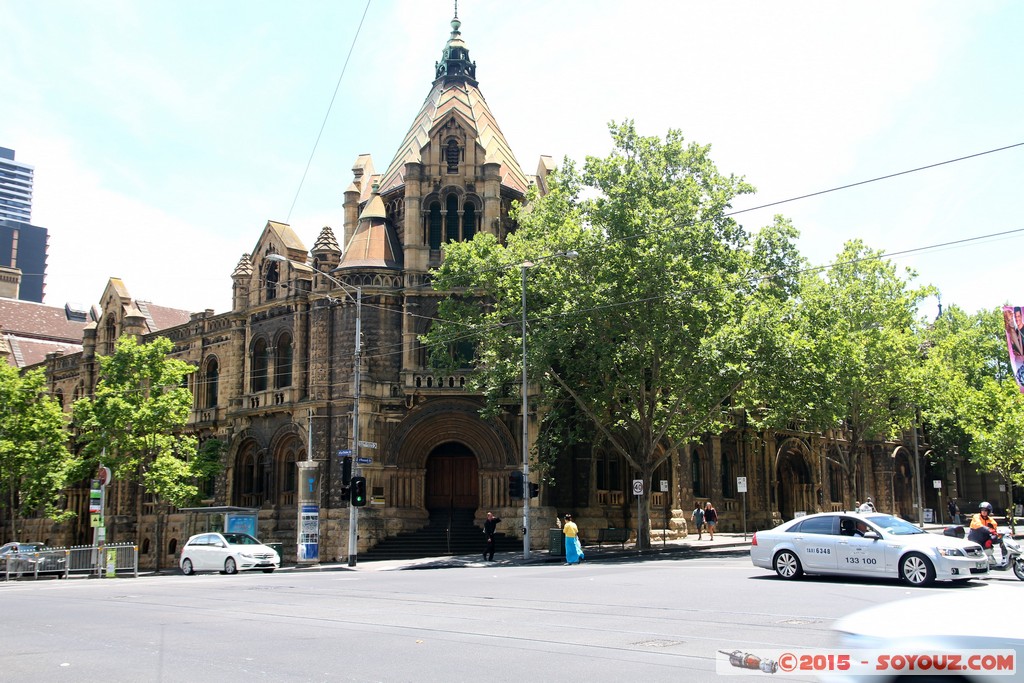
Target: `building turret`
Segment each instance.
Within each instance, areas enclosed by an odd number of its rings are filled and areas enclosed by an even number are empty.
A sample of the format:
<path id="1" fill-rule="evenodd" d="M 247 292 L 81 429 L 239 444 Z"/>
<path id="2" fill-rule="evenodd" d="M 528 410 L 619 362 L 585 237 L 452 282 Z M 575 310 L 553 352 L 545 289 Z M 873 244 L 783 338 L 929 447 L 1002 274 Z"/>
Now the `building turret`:
<path id="1" fill-rule="evenodd" d="M 232 275 L 233 285 L 233 290 L 232 309 L 235 311 L 242 311 L 248 306 L 250 285 L 253 270 L 253 266 L 249 253 L 244 253 L 238 263 Z"/>

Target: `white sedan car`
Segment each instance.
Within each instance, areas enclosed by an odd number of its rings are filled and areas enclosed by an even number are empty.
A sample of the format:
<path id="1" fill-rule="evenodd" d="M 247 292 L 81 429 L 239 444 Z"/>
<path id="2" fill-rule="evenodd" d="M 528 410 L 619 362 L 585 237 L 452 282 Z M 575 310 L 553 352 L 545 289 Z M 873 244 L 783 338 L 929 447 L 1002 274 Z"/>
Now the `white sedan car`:
<path id="1" fill-rule="evenodd" d="M 234 574 L 241 570 L 250 570 L 259 569 L 267 573 L 272 572 L 280 566 L 280 556 L 275 550 L 263 544 L 255 538 L 245 533 L 205 533 L 191 536 L 183 547 L 180 555 L 179 566 L 184 574 L 191 575 L 198 571 L 217 571 L 227 574 Z"/>
<path id="2" fill-rule="evenodd" d="M 978 614 L 1018 615 L 1024 608 L 1024 593 L 1015 586 L 989 584 L 961 590 L 944 591 L 876 605 L 842 618 L 832 626 L 838 638 L 837 646 L 852 652 L 874 652 L 889 656 L 887 660 L 876 658 L 866 667 L 825 676 L 824 680 L 837 683 L 894 683 L 898 681 L 921 680 L 980 683 L 999 680 L 1021 680 L 1024 674 L 1015 654 L 1024 652 L 1024 623 L 1015 618 L 1001 619 L 996 626 L 988 618 L 974 618 Z M 916 678 L 906 675 L 927 672 L 907 671 L 910 657 L 927 653 L 933 655 L 933 661 L 947 653 L 943 661 L 948 671 L 935 671 L 936 676 Z M 971 653 L 1003 651 L 1007 657 L 983 656 L 972 660 Z"/>
<path id="3" fill-rule="evenodd" d="M 837 574 L 901 579 L 914 586 L 927 586 L 935 580 L 964 581 L 988 576 L 988 561 L 979 544 L 957 538 L 929 533 L 902 519 L 887 514 L 842 512 L 816 514 L 797 518 L 768 531 L 759 531 L 754 534 L 751 547 L 751 560 L 755 566 L 774 570 L 781 578 L 794 579 L 804 574 Z"/>

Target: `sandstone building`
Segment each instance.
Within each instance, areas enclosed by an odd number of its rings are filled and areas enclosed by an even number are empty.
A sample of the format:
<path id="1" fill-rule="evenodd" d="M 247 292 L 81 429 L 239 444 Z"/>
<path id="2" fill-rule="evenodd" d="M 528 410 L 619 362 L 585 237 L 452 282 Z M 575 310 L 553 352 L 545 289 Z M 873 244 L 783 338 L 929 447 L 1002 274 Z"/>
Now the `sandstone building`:
<path id="1" fill-rule="evenodd" d="M 69 402 L 95 387 L 98 355 L 110 353 L 119 335 L 168 336 L 174 343 L 174 356 L 197 367 L 190 384 L 196 399 L 190 427 L 201 439 L 216 438 L 226 444 L 223 472 L 207 489 L 207 504 L 258 510 L 260 537 L 283 545 L 286 560 L 296 560 L 302 503 L 316 507 L 320 559 L 346 557 L 349 507 L 341 500 L 341 450 L 373 460 L 360 468 L 368 481 L 369 505 L 359 512 L 360 553 L 384 540 L 434 524 L 480 525 L 488 510 L 503 518 L 502 531 L 518 536 L 522 503 L 509 498 L 508 475 L 520 466 L 522 415 L 515 395 L 495 419 L 482 418 L 480 397 L 466 390 L 468 372 L 432 372 L 418 337 L 427 330 L 442 295 L 430 289 L 429 270 L 442 262 L 444 243 L 488 232 L 502 239 L 516 227 L 508 216 L 513 201 L 522 200 L 533 183 L 543 188 L 552 161 L 542 157 L 533 176 L 524 173 L 485 100 L 456 17 L 429 92 L 394 159 L 379 173 L 368 154 L 356 159 L 344 198 L 344 249 L 331 228 L 323 227 L 309 248 L 290 225 L 267 221 L 250 253 L 242 255 L 232 274 L 232 311 L 216 314 L 212 310 L 188 315 L 133 300 L 120 280 L 111 280 L 84 331 L 80 349 L 54 350 L 44 360 L 53 392 Z M 855 498 L 872 495 L 880 507 L 914 518 L 914 459 L 911 443 L 876 443 L 858 475 L 858 491 L 847 491 L 833 451 L 847 446 L 843 434 L 810 435 L 795 428 L 766 434 L 747 429 L 739 415 L 733 431 L 704 439 L 664 465 L 649 484 L 653 534 L 678 533 L 695 499 L 713 500 L 721 513 L 723 530 L 739 530 L 745 501 L 748 529 L 763 528 L 800 512 L 849 508 Z M 543 487 L 535 504 L 533 528 L 544 530 L 558 513 L 573 512 L 587 536 L 606 526 L 636 528 L 630 473 L 615 453 L 578 446 L 555 466 L 556 486 Z M 115 485 L 108 509 L 114 537 L 138 539 L 145 563 L 173 564 L 174 552 L 194 528 L 194 514 L 173 514 L 161 548 L 155 548 L 153 503 L 129 487 Z M 69 497 L 79 521 L 54 529 L 42 521 L 22 535 L 55 543 L 89 542 L 87 489 Z M 955 495 L 969 495 L 966 471 L 946 482 Z M 359 396 L 359 440 L 377 447 L 359 447 L 352 441 L 355 395 Z M 303 497 L 302 475 L 315 472 L 319 490 Z M 357 317 L 361 333 L 359 374 L 355 375 Z M 926 478 L 926 507 L 935 507 L 935 492 Z M 526 415 L 531 441 L 537 431 L 537 414 Z M 748 478 L 746 497 L 737 490 L 737 476 Z M 547 536 L 534 532 L 534 546 L 546 548 Z"/>

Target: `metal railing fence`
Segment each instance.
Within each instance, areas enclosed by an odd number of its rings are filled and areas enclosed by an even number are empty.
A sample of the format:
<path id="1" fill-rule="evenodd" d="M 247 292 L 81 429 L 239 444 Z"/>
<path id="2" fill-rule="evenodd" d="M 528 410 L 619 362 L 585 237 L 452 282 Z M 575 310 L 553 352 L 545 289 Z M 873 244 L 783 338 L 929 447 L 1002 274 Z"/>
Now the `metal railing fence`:
<path id="1" fill-rule="evenodd" d="M 38 552 L 17 554 L 0 560 L 0 577 L 6 581 L 55 576 L 59 578 L 68 578 L 71 574 L 104 577 L 123 576 L 129 574 L 134 577 L 138 578 L 138 547 L 133 544 L 112 544 L 103 546 L 77 546 L 69 548 L 50 548 Z"/>

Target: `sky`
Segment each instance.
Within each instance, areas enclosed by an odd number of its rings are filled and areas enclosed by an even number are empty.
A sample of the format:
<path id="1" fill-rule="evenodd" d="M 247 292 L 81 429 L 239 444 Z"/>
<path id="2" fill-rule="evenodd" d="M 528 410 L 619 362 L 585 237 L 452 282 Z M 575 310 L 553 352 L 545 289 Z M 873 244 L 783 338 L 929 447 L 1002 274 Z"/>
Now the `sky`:
<path id="1" fill-rule="evenodd" d="M 268 219 L 289 223 L 309 249 L 325 224 L 342 238 L 343 196 L 359 154 L 371 153 L 377 172 L 385 171 L 427 95 L 451 28 L 452 0 L 44 0 L 0 0 L 0 143 L 36 169 L 32 222 L 50 230 L 45 304 L 98 302 L 109 277 L 120 277 L 134 298 L 188 310 L 230 310 L 232 272 L 242 255 L 251 251 Z M 709 145 L 719 170 L 743 177 L 759 190 L 733 202 L 742 210 L 1024 142 L 1024 50 L 1020 49 L 1024 4 L 1009 1 L 821 2 L 638 0 L 461 0 L 457 10 L 482 92 L 526 174 L 535 173 L 540 155 L 581 160 L 611 152 L 608 123 L 632 118 L 641 134 L 660 137 L 677 128 L 688 140 Z M 971 311 L 1024 301 L 1021 253 L 1024 235 L 1019 199 L 1024 181 L 1024 146 L 735 216 L 752 232 L 782 213 L 800 230 L 800 251 L 816 266 L 831 262 L 847 240 L 860 238 L 941 291 L 941 301 Z M 932 298 L 920 313 L 934 317 L 938 301 Z"/>

